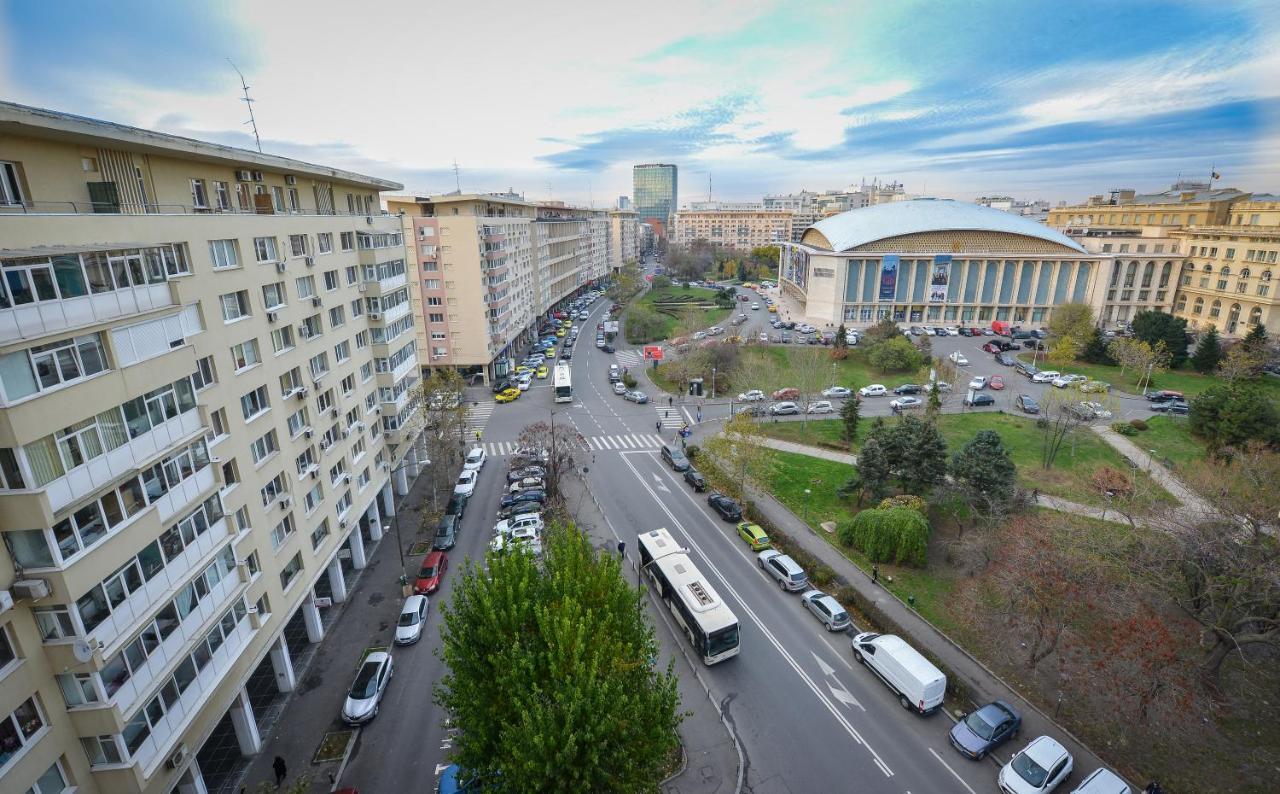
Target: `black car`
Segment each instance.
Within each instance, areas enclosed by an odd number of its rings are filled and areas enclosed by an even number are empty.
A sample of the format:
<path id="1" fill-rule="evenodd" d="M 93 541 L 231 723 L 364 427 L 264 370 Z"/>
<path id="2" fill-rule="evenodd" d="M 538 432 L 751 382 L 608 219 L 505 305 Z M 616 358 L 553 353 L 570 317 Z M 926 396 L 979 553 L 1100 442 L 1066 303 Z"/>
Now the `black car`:
<path id="1" fill-rule="evenodd" d="M 1149 401 L 1156 403 L 1167 402 L 1177 400 L 1185 400 L 1184 396 L 1181 392 L 1165 390 L 1149 392 L 1146 396 Z"/>
<path id="2" fill-rule="evenodd" d="M 531 465 L 532 466 L 516 467 L 509 471 L 507 475 L 507 480 L 508 484 L 517 482 L 528 477 L 544 478 L 546 474 L 545 468 L 541 466 Z"/>
<path id="3" fill-rule="evenodd" d="M 1002 352 L 995 356 L 995 360 L 1000 364 L 1004 366 L 1014 366 L 1016 362 L 1014 358 L 1007 354 Z"/>
<path id="4" fill-rule="evenodd" d="M 687 483 L 691 485 L 696 492 L 701 492 L 705 491 L 707 487 L 707 483 L 703 475 L 695 469 L 689 469 L 684 473 L 683 478 Z"/>
<path id="5" fill-rule="evenodd" d="M 433 544 L 433 549 L 438 550 L 448 550 L 453 548 L 456 544 L 458 524 L 456 516 L 447 515 L 441 518 Z"/>
<path id="6" fill-rule="evenodd" d="M 1027 395 L 1019 395 L 1015 400 L 1015 405 L 1024 412 L 1030 414 L 1039 414 L 1040 408 L 1036 400 Z"/>
<path id="7" fill-rule="evenodd" d="M 454 493 L 450 498 L 447 505 L 445 515 L 456 516 L 460 521 L 463 516 L 469 499 L 466 495 Z"/>
<path id="8" fill-rule="evenodd" d="M 724 495 L 717 492 L 713 492 L 707 496 L 708 503 L 711 507 L 722 519 L 732 522 L 737 522 L 742 520 L 742 511 L 740 506 L 732 499 Z"/>
<path id="9" fill-rule="evenodd" d="M 1005 351 L 1021 349 L 1022 345 L 1015 341 L 1001 341 L 996 343 L 1001 351 Z"/>
<path id="10" fill-rule="evenodd" d="M 503 496 L 500 502 L 500 507 L 504 508 L 509 507 L 522 502 L 528 502 L 540 504 L 545 504 L 547 499 L 546 492 L 540 489 L 531 489 Z"/>
<path id="11" fill-rule="evenodd" d="M 567 361 L 572 359 L 572 349 L 566 348 L 560 355 L 561 360 Z"/>
<path id="12" fill-rule="evenodd" d="M 978 393 L 980 394 L 974 394 L 971 398 L 967 398 L 963 401 L 966 406 L 976 407 L 994 405 L 996 400 L 991 395 Z"/>
<path id="13" fill-rule="evenodd" d="M 531 501 L 527 502 L 521 502 L 500 510 L 498 514 L 499 519 L 509 519 L 523 515 L 542 512 L 543 506 L 541 503 Z"/>
<path id="14" fill-rule="evenodd" d="M 680 447 L 669 444 L 664 444 L 660 451 L 660 455 L 672 468 L 675 472 L 684 472 L 691 468 L 691 464 Z"/>
<path id="15" fill-rule="evenodd" d="M 504 379 L 496 383 L 492 388 L 492 393 L 496 394 L 509 388 L 515 388 L 515 384 L 513 382 Z"/>
<path id="16" fill-rule="evenodd" d="M 1184 400 L 1176 398 L 1152 403 L 1150 407 L 1151 411 L 1164 412 L 1173 415 L 1185 415 L 1189 414 L 1189 404 Z"/>
<path id="17" fill-rule="evenodd" d="M 604 353 L 608 353 L 610 354 L 615 352 L 615 347 L 607 343 L 601 348 Z"/>
<path id="18" fill-rule="evenodd" d="M 1023 375 L 1029 379 L 1039 372 L 1039 369 L 1033 365 L 1029 363 L 1018 361 L 1020 362 L 1015 363 L 1015 372 Z"/>
<path id="19" fill-rule="evenodd" d="M 899 395 L 913 395 L 920 394 L 923 390 L 921 386 L 916 384 L 903 384 L 893 389 L 894 394 Z"/>

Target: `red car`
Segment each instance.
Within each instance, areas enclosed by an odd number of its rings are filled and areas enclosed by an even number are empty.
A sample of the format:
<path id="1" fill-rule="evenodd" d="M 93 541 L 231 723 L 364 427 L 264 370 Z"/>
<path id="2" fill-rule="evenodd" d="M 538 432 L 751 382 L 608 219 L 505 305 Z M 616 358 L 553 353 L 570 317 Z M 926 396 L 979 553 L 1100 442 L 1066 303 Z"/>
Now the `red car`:
<path id="1" fill-rule="evenodd" d="M 998 344 L 994 342 L 988 342 L 983 344 L 981 349 L 986 352 L 996 354 L 1002 352 Z"/>
<path id="2" fill-rule="evenodd" d="M 998 375 L 993 375 L 988 382 L 988 388 L 995 390 L 1003 390 L 1005 387 L 1005 383 L 1002 376 Z"/>
<path id="3" fill-rule="evenodd" d="M 777 400 L 796 400 L 800 395 L 800 390 L 796 388 L 783 388 L 772 393 L 772 399 Z"/>
<path id="4" fill-rule="evenodd" d="M 417 575 L 414 585 L 414 593 L 420 595 L 430 594 L 438 589 L 448 565 L 447 555 L 442 551 L 436 550 L 429 553 L 424 560 L 421 568 Z"/>

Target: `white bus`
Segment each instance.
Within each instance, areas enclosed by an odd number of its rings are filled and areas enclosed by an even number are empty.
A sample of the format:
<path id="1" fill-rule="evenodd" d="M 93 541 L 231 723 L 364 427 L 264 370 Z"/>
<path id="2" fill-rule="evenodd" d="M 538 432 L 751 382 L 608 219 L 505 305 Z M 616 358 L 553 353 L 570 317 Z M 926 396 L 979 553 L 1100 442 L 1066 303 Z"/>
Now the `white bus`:
<path id="1" fill-rule="evenodd" d="M 571 375 L 571 368 L 567 363 L 561 362 L 555 365 L 553 379 L 554 401 L 558 403 L 563 402 L 572 402 L 573 398 L 572 392 Z"/>
<path id="2" fill-rule="evenodd" d="M 712 665 L 739 654 L 740 647 L 739 624 L 736 617 L 711 586 L 706 578 L 664 527 L 640 535 L 638 540 L 641 568 L 648 576 L 655 590 L 667 606 L 696 651 L 700 654 L 705 664 Z"/>

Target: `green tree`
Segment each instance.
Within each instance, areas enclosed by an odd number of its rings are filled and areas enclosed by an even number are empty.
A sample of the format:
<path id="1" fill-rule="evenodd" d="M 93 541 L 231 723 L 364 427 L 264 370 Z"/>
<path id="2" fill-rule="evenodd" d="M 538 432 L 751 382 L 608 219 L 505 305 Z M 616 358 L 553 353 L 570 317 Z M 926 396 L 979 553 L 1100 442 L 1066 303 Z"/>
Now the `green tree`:
<path id="1" fill-rule="evenodd" d="M 1206 441 L 1211 449 L 1216 450 L 1226 447 L 1244 445 L 1251 441 L 1274 445 L 1280 440 L 1280 413 L 1273 402 L 1255 385 L 1246 381 L 1236 380 L 1206 390 L 1191 402 L 1189 426 L 1192 433 Z"/>
<path id="2" fill-rule="evenodd" d="M 1096 329 L 1093 311 L 1089 305 L 1081 303 L 1064 303 L 1054 308 L 1048 331 L 1053 340 L 1050 359 L 1067 362 L 1075 359 L 1081 354 L 1091 335 Z"/>
<path id="3" fill-rule="evenodd" d="M 747 266 L 745 261 L 739 261 L 737 265 L 736 278 L 739 282 L 744 282 L 748 280 L 747 275 Z"/>
<path id="4" fill-rule="evenodd" d="M 872 346 L 868 352 L 867 357 L 868 363 L 877 370 L 884 373 L 895 371 L 908 371 L 918 369 L 923 363 L 924 357 L 909 340 L 903 337 L 899 337 L 878 343 Z"/>
<path id="5" fill-rule="evenodd" d="M 673 282 L 671 278 L 665 275 L 655 275 L 650 283 L 654 289 L 661 289 L 671 287 Z"/>
<path id="6" fill-rule="evenodd" d="M 1192 357 L 1190 363 L 1195 370 L 1204 374 L 1212 373 L 1218 366 L 1222 358 L 1222 352 L 1216 327 L 1210 326 L 1208 330 L 1203 333 Z"/>
<path id="7" fill-rule="evenodd" d="M 774 459 L 773 450 L 764 444 L 764 436 L 758 424 L 748 412 L 742 410 L 726 423 L 722 432 L 706 440 L 702 447 L 703 451 L 719 464 L 732 480 L 727 487 L 736 496 L 742 495 L 744 487 L 762 485 L 770 480 Z"/>
<path id="8" fill-rule="evenodd" d="M 1259 354 L 1265 353 L 1268 343 L 1268 336 L 1265 327 L 1260 323 L 1251 326 L 1249 331 L 1242 341 L 1242 346 L 1252 352 Z"/>
<path id="9" fill-rule="evenodd" d="M 1169 352 L 1169 368 L 1174 369 L 1181 367 L 1187 358 L 1186 320 L 1161 311 L 1144 310 L 1137 313 L 1130 325 L 1136 338 L 1147 343 L 1154 349 L 1162 341 Z"/>
<path id="10" fill-rule="evenodd" d="M 1079 355 L 1080 360 L 1087 363 L 1112 366 L 1118 363 L 1111 357 L 1107 341 L 1100 329 L 1094 328 Z"/>
<path id="11" fill-rule="evenodd" d="M 861 492 L 874 498 L 878 498 L 886 492 L 891 472 L 889 458 L 879 438 L 872 436 L 863 444 L 857 455 L 856 466 Z"/>
<path id="12" fill-rule="evenodd" d="M 873 346 L 880 342 L 886 341 L 897 338 L 904 338 L 902 332 L 894 321 L 886 317 L 882 319 L 874 325 L 867 329 L 863 336 L 864 336 L 866 346 Z"/>
<path id="13" fill-rule="evenodd" d="M 453 584 L 450 604 L 444 608 L 442 656 L 449 670 L 435 688 L 435 701 L 448 712 L 458 731 L 452 759 L 480 779 L 515 781 L 522 792 L 588 791 L 653 792 L 678 742 L 676 729 L 681 719 L 676 675 L 670 665 L 664 673 L 652 667 L 659 650 L 654 634 L 637 601 L 639 592 L 625 580 L 618 557 L 595 551 L 586 535 L 571 527 L 549 529 L 542 562 L 525 552 L 487 555 L 484 566 L 469 566 Z"/>
<path id="14" fill-rule="evenodd" d="M 912 493 L 921 493 L 945 481 L 947 473 L 947 446 L 935 423 L 912 416 L 906 416 L 888 431 L 896 439 L 892 447 L 895 457 L 891 459 L 894 472 L 904 491 Z"/>
<path id="15" fill-rule="evenodd" d="M 888 509 L 875 508 L 861 511 L 852 520 L 841 523 L 837 530 L 838 535 L 843 542 L 860 550 L 872 561 L 921 566 L 925 565 L 927 546 L 931 530 L 928 521 L 922 513 L 909 507 L 893 507 Z"/>
<path id="16" fill-rule="evenodd" d="M 856 439 L 858 425 L 860 421 L 860 401 L 853 396 L 845 400 L 840 409 L 840 416 L 842 423 L 842 438 L 851 448 Z"/>
<path id="17" fill-rule="evenodd" d="M 1002 513 L 1013 499 L 1016 483 L 1016 468 L 1000 435 L 994 430 L 981 430 L 951 458 L 950 473 L 962 498 L 971 509 L 985 514 Z"/>

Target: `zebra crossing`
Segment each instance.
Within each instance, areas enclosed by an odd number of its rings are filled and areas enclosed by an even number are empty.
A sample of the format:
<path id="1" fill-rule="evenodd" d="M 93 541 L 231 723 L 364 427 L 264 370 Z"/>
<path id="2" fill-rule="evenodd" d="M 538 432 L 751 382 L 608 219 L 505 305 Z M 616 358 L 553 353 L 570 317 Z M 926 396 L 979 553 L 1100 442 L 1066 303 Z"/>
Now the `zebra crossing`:
<path id="1" fill-rule="evenodd" d="M 634 350 L 617 350 L 614 355 L 619 364 L 628 367 L 635 367 L 640 366 L 643 362 L 643 358 L 641 352 Z"/>
<path id="2" fill-rule="evenodd" d="M 657 410 L 658 417 L 664 429 L 680 429 L 689 424 L 689 419 L 683 412 L 681 408 L 663 407 L 658 407 Z"/>
<path id="3" fill-rule="evenodd" d="M 583 440 L 585 449 L 593 451 L 616 451 L 658 449 L 664 442 L 660 436 L 650 433 L 632 433 L 588 437 Z M 483 442 L 483 446 L 488 456 L 495 457 L 503 457 L 513 455 L 520 447 L 519 442 L 509 441 L 507 442 Z"/>
<path id="4" fill-rule="evenodd" d="M 468 439 L 475 438 L 476 433 L 483 430 L 496 405 L 493 400 L 478 401 L 466 411 L 466 419 L 465 434 Z"/>

